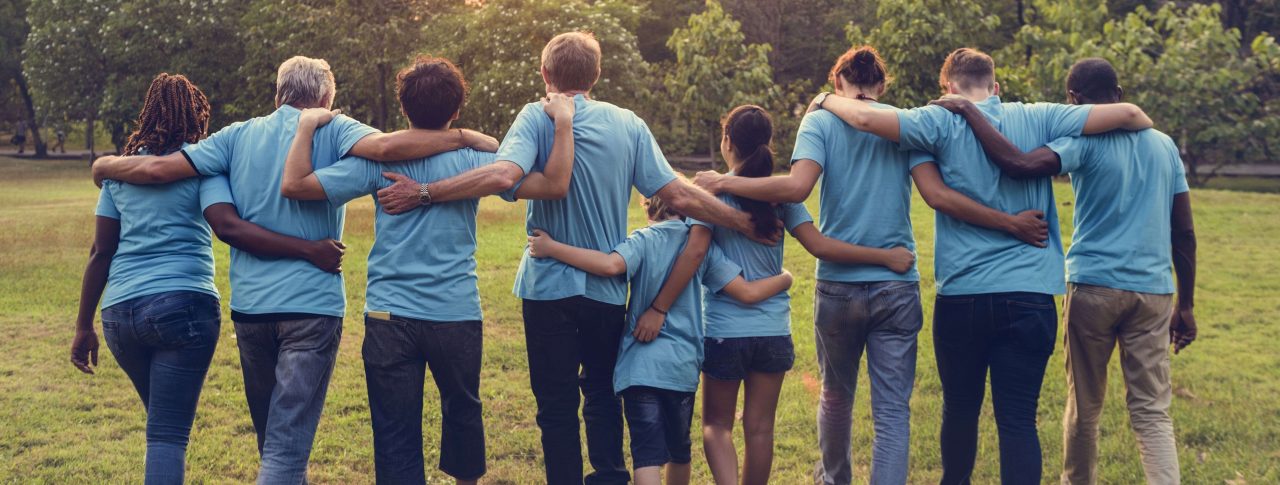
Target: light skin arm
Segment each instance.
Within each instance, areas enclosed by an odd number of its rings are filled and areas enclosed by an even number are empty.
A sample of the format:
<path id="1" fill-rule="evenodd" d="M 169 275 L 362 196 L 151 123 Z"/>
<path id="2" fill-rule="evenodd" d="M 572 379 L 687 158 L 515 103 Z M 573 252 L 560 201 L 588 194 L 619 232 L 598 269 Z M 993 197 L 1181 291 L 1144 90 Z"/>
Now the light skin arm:
<path id="1" fill-rule="evenodd" d="M 468 147 L 487 152 L 497 152 L 498 141 L 492 137 L 475 131 L 460 129 L 438 130 L 409 128 L 389 133 L 374 133 L 361 138 L 350 150 L 349 154 L 380 162 L 388 162 L 419 159 L 446 152 Z"/>
<path id="2" fill-rule="evenodd" d="M 651 341 L 663 327 L 666 315 L 678 297 L 687 287 L 703 262 L 712 241 L 712 230 L 706 226 L 694 225 L 690 229 L 685 247 L 675 261 L 671 270 L 655 298 L 638 320 L 633 335 L 642 342 Z"/>
<path id="3" fill-rule="evenodd" d="M 1177 306 L 1173 315 L 1170 327 L 1170 337 L 1176 353 L 1192 343 L 1197 335 L 1197 327 L 1193 312 L 1196 271 L 1196 240 L 1189 193 L 1181 193 L 1174 196 L 1172 212 L 1172 230 L 1171 239 L 1173 264 L 1177 279 Z"/>
<path id="4" fill-rule="evenodd" d="M 527 175 L 514 195 L 519 199 L 552 200 L 562 199 L 567 196 L 571 180 L 574 158 L 574 141 L 572 123 L 575 110 L 574 98 L 563 94 L 551 93 L 544 101 L 544 109 L 555 123 L 554 140 L 547 164 L 541 172 L 534 172 Z"/>
<path id="5" fill-rule="evenodd" d="M 94 316 L 108 279 L 110 265 L 118 247 L 120 228 L 119 220 L 107 217 L 97 216 L 94 242 L 91 247 L 90 256 L 83 275 L 81 293 L 70 359 L 74 366 L 84 373 L 93 374 L 98 362 L 99 341 L 94 326 Z"/>
<path id="6" fill-rule="evenodd" d="M 929 206 L 940 212 L 970 224 L 1008 233 L 1022 241 L 1040 247 L 1047 247 L 1048 227 L 1043 212 L 1036 210 L 1027 210 L 1014 215 L 1010 215 L 983 205 L 946 185 L 943 181 L 936 163 L 921 163 L 911 170 L 912 177 L 923 198 Z"/>
<path id="7" fill-rule="evenodd" d="M 102 156 L 95 160 L 92 166 L 92 173 L 96 185 L 102 187 L 102 180 L 108 179 L 140 185 L 163 184 L 199 175 L 191 164 L 179 150 L 169 154 L 161 156 L 144 155 L 140 156 Z"/>
<path id="8" fill-rule="evenodd" d="M 777 203 L 800 203 L 808 198 L 822 173 L 822 167 L 814 160 L 802 159 L 792 164 L 790 174 L 767 177 L 744 177 L 727 175 L 712 171 L 698 172 L 694 179 L 695 184 L 713 194 L 727 193 L 755 200 Z"/>
<path id="9" fill-rule="evenodd" d="M 1081 133 L 1086 135 L 1103 133 L 1119 129 L 1120 130 L 1137 131 L 1153 127 L 1153 122 L 1142 109 L 1130 103 L 1093 104 Z"/>
<path id="10" fill-rule="evenodd" d="M 261 257 L 300 259 L 305 260 L 322 270 L 333 273 L 341 273 L 341 265 L 345 247 L 341 242 L 331 239 L 314 241 L 288 236 L 271 231 L 241 218 L 234 205 L 227 203 L 218 203 L 210 206 L 204 210 L 204 216 L 219 239 L 233 247 Z"/>
<path id="11" fill-rule="evenodd" d="M 614 252 L 608 253 L 576 247 L 556 241 L 543 231 L 534 229 L 534 235 L 528 237 L 530 256 L 537 258 L 552 258 L 586 272 L 600 277 L 615 277 L 626 272 L 626 263 L 620 254 Z"/>
<path id="12" fill-rule="evenodd" d="M 1046 147 L 1041 147 L 1029 152 L 1023 152 L 995 128 L 972 102 L 960 96 L 951 95 L 930 102 L 963 116 L 970 126 L 989 158 L 1006 174 L 1014 178 L 1030 178 L 1057 175 L 1061 170 L 1061 161 L 1059 155 Z"/>
<path id="13" fill-rule="evenodd" d="M 872 107 L 869 103 L 829 93 L 823 101 L 821 108 L 830 112 L 856 129 L 879 136 L 893 142 L 899 142 L 900 129 L 897 111 L 890 109 L 879 109 Z M 815 108 L 815 104 L 811 103 L 811 110 Z"/>
<path id="14" fill-rule="evenodd" d="M 756 236 L 750 216 L 746 213 L 732 208 L 725 204 L 709 193 L 691 184 L 681 177 L 677 178 L 660 189 L 655 193 L 678 212 L 686 216 L 715 225 L 732 229 L 742 233 L 752 239 L 767 245 L 776 245 L 781 236 L 780 230 L 769 239 L 763 239 Z"/>
<path id="15" fill-rule="evenodd" d="M 915 261 L 915 256 L 910 250 L 901 246 L 889 249 L 875 248 L 857 245 L 834 239 L 823 235 L 811 221 L 796 226 L 791 233 L 811 255 L 821 260 L 844 264 L 879 265 L 901 274 L 910 271 Z"/>
<path id="16" fill-rule="evenodd" d="M 303 111 L 299 118 L 298 127 L 286 158 L 280 190 L 282 196 L 297 200 L 323 200 L 327 197 L 322 185 L 315 175 L 312 160 L 312 145 L 316 129 L 331 120 L 339 111 L 320 108 L 312 108 Z"/>
<path id="17" fill-rule="evenodd" d="M 794 281 L 790 271 L 784 271 L 780 274 L 752 281 L 746 281 L 744 277 L 738 276 L 722 289 L 721 292 L 742 303 L 752 305 L 763 301 L 789 289 Z"/>

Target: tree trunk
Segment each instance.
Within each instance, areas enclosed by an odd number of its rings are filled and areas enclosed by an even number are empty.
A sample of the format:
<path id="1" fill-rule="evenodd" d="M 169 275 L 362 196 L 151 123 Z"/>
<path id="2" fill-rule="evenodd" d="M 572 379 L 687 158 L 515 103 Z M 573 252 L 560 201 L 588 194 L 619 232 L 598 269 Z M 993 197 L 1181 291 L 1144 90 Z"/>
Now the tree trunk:
<path id="1" fill-rule="evenodd" d="M 389 109 L 388 104 L 389 98 L 387 93 L 388 67 L 386 64 L 377 64 L 378 75 L 377 82 L 377 91 L 379 96 L 376 114 L 378 121 L 378 128 L 384 132 L 389 130 Z"/>
<path id="2" fill-rule="evenodd" d="M 20 73 L 15 77 L 25 106 L 27 117 L 29 121 L 35 150 L 35 158 L 43 158 L 47 157 L 47 147 L 41 137 L 39 125 L 35 113 L 33 101 L 25 77 L 25 73 Z"/>
<path id="3" fill-rule="evenodd" d="M 90 114 L 87 120 L 86 127 L 86 148 L 90 154 L 90 163 L 97 158 L 96 155 L 94 143 L 95 119 L 95 114 Z"/>

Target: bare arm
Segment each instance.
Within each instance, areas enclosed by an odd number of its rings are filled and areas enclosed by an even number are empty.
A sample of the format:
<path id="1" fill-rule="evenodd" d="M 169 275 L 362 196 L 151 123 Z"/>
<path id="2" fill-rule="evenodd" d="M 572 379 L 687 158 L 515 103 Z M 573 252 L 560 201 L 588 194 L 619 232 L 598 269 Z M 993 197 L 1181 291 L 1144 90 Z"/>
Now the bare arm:
<path id="1" fill-rule="evenodd" d="M 789 289 L 793 281 L 793 277 L 789 271 L 784 270 L 780 274 L 752 281 L 746 281 L 744 277 L 738 276 L 720 291 L 745 304 L 756 304 Z"/>
<path id="2" fill-rule="evenodd" d="M 330 120 L 338 112 L 320 108 L 311 108 L 303 111 L 299 118 L 298 127 L 286 158 L 280 190 L 282 196 L 297 200 L 323 200 L 327 197 L 323 187 L 315 173 L 312 158 L 312 146 L 316 129 Z"/>
<path id="3" fill-rule="evenodd" d="M 336 273 L 341 272 L 341 264 L 345 246 L 341 242 L 331 239 L 312 241 L 279 234 L 242 219 L 233 204 L 226 203 L 213 204 L 204 210 L 204 216 L 219 239 L 233 247 L 261 257 L 302 259 L 327 272 Z"/>
<path id="4" fill-rule="evenodd" d="M 101 180 L 108 179 L 139 185 L 163 184 L 199 175 L 193 166 L 179 150 L 167 155 L 159 156 L 146 155 L 138 156 L 103 156 L 96 159 L 92 166 L 92 172 L 95 184 L 101 187 Z"/>
<path id="5" fill-rule="evenodd" d="M 608 253 L 571 246 L 554 240 L 542 230 L 535 230 L 533 236 L 528 236 L 531 257 L 544 258 L 549 257 L 594 275 L 605 277 L 613 277 L 626 272 L 626 263 L 622 256 L 615 252 Z"/>
<path id="6" fill-rule="evenodd" d="M 1193 312 L 1196 271 L 1196 250 L 1197 244 L 1193 220 L 1189 193 L 1181 193 L 1174 196 L 1172 211 L 1172 230 L 1171 239 L 1173 264 L 1177 278 L 1177 305 L 1170 328 L 1172 342 L 1175 347 L 1175 354 L 1195 340 L 1198 332 Z"/>
<path id="7" fill-rule="evenodd" d="M 500 161 L 470 170 L 452 177 L 433 182 L 422 184 L 405 175 L 393 172 L 383 172 L 383 176 L 393 181 L 392 185 L 378 191 L 376 195 L 385 212 L 389 214 L 401 214 L 421 206 L 423 202 L 420 195 L 421 188 L 425 186 L 429 192 L 431 203 L 440 203 L 459 200 L 475 199 L 509 190 L 524 174 L 522 168 L 511 161 Z"/>
<path id="8" fill-rule="evenodd" d="M 374 133 L 360 139 L 352 148 L 349 153 L 356 156 L 379 162 L 389 162 L 418 159 L 470 146 L 480 151 L 495 152 L 498 146 L 497 140 L 487 135 L 470 130 L 459 129 L 437 130 L 411 128 L 390 133 Z"/>
<path id="9" fill-rule="evenodd" d="M 776 244 L 780 234 L 775 235 L 774 240 L 761 241 L 756 237 L 750 216 L 744 212 L 733 209 L 705 191 L 691 184 L 682 178 L 677 178 L 659 190 L 656 194 L 666 201 L 678 212 L 686 216 L 715 225 L 729 228 L 740 232 L 757 241 L 771 245 Z"/>
<path id="10" fill-rule="evenodd" d="M 761 201 L 779 203 L 800 203 L 808 198 L 822 173 L 822 167 L 812 160 L 802 159 L 793 163 L 789 174 L 769 177 L 744 177 L 727 175 L 712 171 L 699 172 L 694 179 L 696 185 L 714 194 L 726 193 Z"/>
<path id="11" fill-rule="evenodd" d="M 554 200 L 564 198 L 569 191 L 574 160 L 574 141 L 572 123 L 575 109 L 574 98 L 553 92 L 543 103 L 544 110 L 554 119 L 555 127 L 553 145 L 546 165 L 541 172 L 533 172 L 526 175 L 515 194 L 518 199 Z"/>
<path id="12" fill-rule="evenodd" d="M 1082 133 L 1087 135 L 1103 133 L 1119 129 L 1131 131 L 1136 131 L 1153 127 L 1153 122 L 1140 107 L 1130 103 L 1114 103 L 1093 105 L 1083 128 Z"/>
<path id="13" fill-rule="evenodd" d="M 118 247 L 120 228 L 119 220 L 107 217 L 97 216 L 95 227 L 95 237 L 83 276 L 78 312 L 75 325 L 76 329 L 71 348 L 71 361 L 75 367 L 85 373 L 94 374 L 93 367 L 98 365 L 98 356 L 99 342 L 94 327 L 94 317 L 103 292 L 107 283 L 111 262 Z"/>
<path id="14" fill-rule="evenodd" d="M 912 169 L 912 177 L 922 196 L 928 205 L 938 211 L 970 224 L 995 230 L 1006 232 L 1027 243 L 1040 247 L 1045 247 L 1048 236 L 1048 226 L 1041 211 L 1035 210 L 1024 211 L 1015 216 L 987 207 L 956 191 L 945 185 L 935 163 L 923 163 Z"/>
<path id="15" fill-rule="evenodd" d="M 671 270 L 655 298 L 637 321 L 632 335 L 641 342 L 648 342 L 653 340 L 664 325 L 667 314 L 678 297 L 683 293 L 703 262 L 712 240 L 712 230 L 706 226 L 694 225 L 690 230 L 685 247 L 674 263 Z"/>
<path id="16" fill-rule="evenodd" d="M 989 158 L 1005 173 L 1014 178 L 1026 178 L 1056 175 L 1061 172 L 1061 161 L 1059 155 L 1045 146 L 1025 153 L 1000 133 L 971 101 L 959 96 L 948 96 L 932 102 L 964 117 Z"/>
<path id="17" fill-rule="evenodd" d="M 830 94 L 824 100 L 821 108 L 830 112 L 856 129 L 873 134 L 894 142 L 899 142 L 900 129 L 898 117 L 896 110 L 875 108 L 866 102 L 832 94 Z"/>
<path id="18" fill-rule="evenodd" d="M 793 228 L 792 233 L 805 249 L 816 258 L 826 261 L 844 264 L 879 265 L 898 273 L 905 273 L 911 269 L 915 259 L 914 253 L 904 247 L 897 247 L 890 249 L 875 248 L 857 245 L 834 239 L 824 235 L 809 221 Z"/>

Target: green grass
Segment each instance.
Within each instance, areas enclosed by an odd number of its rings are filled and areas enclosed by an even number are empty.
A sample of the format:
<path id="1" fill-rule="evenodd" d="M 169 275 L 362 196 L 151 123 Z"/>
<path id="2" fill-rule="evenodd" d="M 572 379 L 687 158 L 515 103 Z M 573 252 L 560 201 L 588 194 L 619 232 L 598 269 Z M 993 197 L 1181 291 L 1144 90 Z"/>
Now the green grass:
<path id="1" fill-rule="evenodd" d="M 45 483 L 140 483 L 144 456 L 144 414 L 136 395 L 104 345 L 100 373 L 82 376 L 67 361 L 80 278 L 91 237 L 96 192 L 82 162 L 0 161 L 0 327 L 0 482 Z M 1221 483 L 1242 477 L 1249 483 L 1280 483 L 1280 250 L 1280 196 L 1198 189 L 1194 194 L 1200 242 L 1199 318 L 1201 339 L 1173 360 L 1176 396 L 1173 410 L 1185 483 Z M 478 260 L 486 320 L 482 390 L 489 448 L 487 483 L 536 483 L 541 476 L 540 449 L 527 373 L 519 301 L 509 292 L 522 243 L 522 206 L 490 198 L 482 202 Z M 365 259 L 372 237 L 372 203 L 366 197 L 349 207 L 346 241 L 350 249 L 346 265 L 349 309 L 339 360 L 316 441 L 310 472 L 315 483 L 372 483 L 371 435 L 360 354 Z M 254 439 L 243 396 L 232 325 L 224 320 L 222 339 L 206 384 L 188 455 L 188 478 L 194 483 L 243 483 L 253 480 L 257 466 Z M 806 483 L 818 456 L 815 419 L 818 385 L 812 329 L 813 259 L 792 242 L 785 265 L 798 276 L 793 293 L 793 317 L 798 360 L 784 387 L 778 418 L 774 483 Z M 941 399 L 929 325 L 922 331 L 912 420 L 911 483 L 935 483 L 940 473 L 938 434 Z M 1136 443 L 1128 428 L 1118 367 L 1113 365 L 1102 429 L 1102 480 L 1107 483 L 1138 483 L 1143 480 Z M 1053 482 L 1061 464 L 1061 419 L 1064 402 L 1063 351 L 1057 350 L 1050 364 L 1039 412 L 1040 433 L 1045 452 L 1045 482 Z M 932 313 L 932 213 L 917 197 L 912 214 L 920 249 L 927 323 Z M 867 480 L 872 434 L 864 372 L 855 414 L 855 472 L 859 480 Z M 995 483 L 998 478 L 997 442 L 989 403 L 984 412 L 975 483 Z M 430 384 L 424 417 L 429 480 L 445 484 L 447 477 L 437 471 L 439 404 Z M 1069 231 L 1072 207 L 1069 185 L 1056 184 L 1064 230 Z M 218 283 L 226 295 L 227 247 L 218 243 Z M 695 483 L 710 483 L 695 433 Z M 631 211 L 631 226 L 642 224 L 639 210 Z"/>

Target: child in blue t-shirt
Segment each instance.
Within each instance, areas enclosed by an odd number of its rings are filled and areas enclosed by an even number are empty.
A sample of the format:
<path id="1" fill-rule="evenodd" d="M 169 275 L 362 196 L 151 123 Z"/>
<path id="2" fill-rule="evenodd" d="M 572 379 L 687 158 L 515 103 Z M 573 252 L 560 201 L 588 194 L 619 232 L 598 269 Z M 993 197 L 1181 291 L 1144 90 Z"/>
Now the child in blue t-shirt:
<path id="1" fill-rule="evenodd" d="M 688 483 L 690 471 L 690 427 L 703 353 L 703 314 L 701 290 L 722 293 L 747 304 L 760 302 L 788 289 L 793 281 L 789 272 L 747 282 L 739 266 L 725 258 L 718 247 L 712 246 L 689 286 L 681 293 L 669 310 L 661 329 L 641 328 L 636 323 L 656 296 L 687 239 L 690 226 L 657 196 L 644 200 L 650 226 L 635 231 L 609 254 L 559 243 L 539 229 L 529 239 L 530 256 L 539 258 L 552 258 L 598 276 L 613 277 L 625 274 L 630 283 L 630 299 L 628 307 L 628 332 L 623 334 L 614 375 L 614 390 L 623 397 L 624 410 L 631 434 L 631 448 L 636 485 L 660 484 L 661 466 L 667 466 L 667 484 Z"/>

